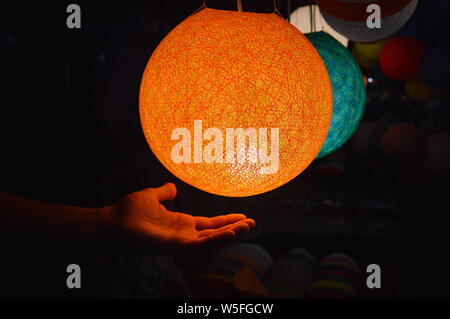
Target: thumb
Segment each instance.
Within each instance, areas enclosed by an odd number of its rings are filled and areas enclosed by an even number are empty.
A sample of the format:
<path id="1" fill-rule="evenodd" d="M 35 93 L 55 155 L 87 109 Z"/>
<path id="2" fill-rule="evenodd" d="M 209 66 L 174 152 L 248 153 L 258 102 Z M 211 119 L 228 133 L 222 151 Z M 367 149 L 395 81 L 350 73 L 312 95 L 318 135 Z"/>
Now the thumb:
<path id="1" fill-rule="evenodd" d="M 158 188 L 155 188 L 155 189 L 156 194 L 159 202 L 164 201 L 171 200 L 175 198 L 177 193 L 176 186 L 172 183 L 167 183 L 162 186 Z"/>

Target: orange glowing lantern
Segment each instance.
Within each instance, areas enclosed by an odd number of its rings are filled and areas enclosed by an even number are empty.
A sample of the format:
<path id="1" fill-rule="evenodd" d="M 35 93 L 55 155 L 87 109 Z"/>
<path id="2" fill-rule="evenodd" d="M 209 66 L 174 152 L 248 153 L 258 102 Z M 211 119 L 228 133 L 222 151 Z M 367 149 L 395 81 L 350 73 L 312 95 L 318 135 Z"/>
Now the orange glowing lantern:
<path id="1" fill-rule="evenodd" d="M 210 193 L 226 196 L 248 196 L 269 191 L 286 183 L 301 173 L 318 154 L 326 138 L 332 115 L 332 89 L 326 68 L 318 53 L 302 33 L 275 13 L 271 14 L 227 11 L 205 8 L 189 17 L 171 31 L 161 42 L 152 54 L 142 78 L 140 93 L 140 115 L 143 132 L 152 151 L 168 170 L 185 182 Z"/>

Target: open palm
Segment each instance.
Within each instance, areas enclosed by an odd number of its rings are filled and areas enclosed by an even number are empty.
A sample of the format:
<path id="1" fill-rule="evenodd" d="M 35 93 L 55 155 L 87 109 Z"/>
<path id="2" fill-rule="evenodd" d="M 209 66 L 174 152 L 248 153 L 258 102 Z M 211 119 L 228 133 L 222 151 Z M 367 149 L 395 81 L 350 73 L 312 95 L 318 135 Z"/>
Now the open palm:
<path id="1" fill-rule="evenodd" d="M 123 198 L 120 203 L 114 205 L 116 225 L 119 231 L 129 237 L 137 238 L 142 244 L 154 245 L 167 248 L 172 248 L 203 245 L 209 243 L 233 239 L 237 235 L 248 231 L 255 226 L 255 222 L 242 214 L 232 214 L 213 217 L 211 218 L 191 215 L 167 210 L 160 202 L 174 199 L 176 195 L 176 188 L 174 184 L 169 183 L 157 188 L 149 188 L 128 195 Z"/>

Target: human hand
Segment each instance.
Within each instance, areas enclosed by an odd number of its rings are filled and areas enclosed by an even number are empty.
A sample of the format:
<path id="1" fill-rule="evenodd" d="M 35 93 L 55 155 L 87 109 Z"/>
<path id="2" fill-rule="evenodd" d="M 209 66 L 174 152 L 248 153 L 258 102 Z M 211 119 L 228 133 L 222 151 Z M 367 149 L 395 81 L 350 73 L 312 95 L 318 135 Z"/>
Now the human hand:
<path id="1" fill-rule="evenodd" d="M 149 188 L 127 195 L 117 204 L 105 207 L 111 217 L 113 228 L 123 239 L 132 240 L 134 244 L 150 251 L 154 249 L 167 251 L 167 250 L 185 247 L 200 246 L 224 242 L 234 239 L 237 235 L 247 232 L 255 226 L 254 220 L 246 218 L 244 214 L 233 214 L 217 216 L 211 218 L 191 215 L 167 210 L 160 202 L 174 199 L 177 193 L 175 185 L 170 182 L 158 188 Z"/>

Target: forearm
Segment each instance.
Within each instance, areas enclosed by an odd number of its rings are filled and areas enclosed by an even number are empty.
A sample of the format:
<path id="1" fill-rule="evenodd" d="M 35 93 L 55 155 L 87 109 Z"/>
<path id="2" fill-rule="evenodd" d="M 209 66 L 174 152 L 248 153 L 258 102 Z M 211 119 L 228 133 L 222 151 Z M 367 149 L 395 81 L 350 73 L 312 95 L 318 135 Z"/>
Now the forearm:
<path id="1" fill-rule="evenodd" d="M 71 240 L 96 241 L 104 241 L 110 232 L 113 220 L 112 209 L 102 208 L 87 208 L 45 203 L 27 199 L 15 195 L 4 193 L 0 193 L 0 232 L 2 237 L 13 241 L 18 240 L 39 239 Z"/>

